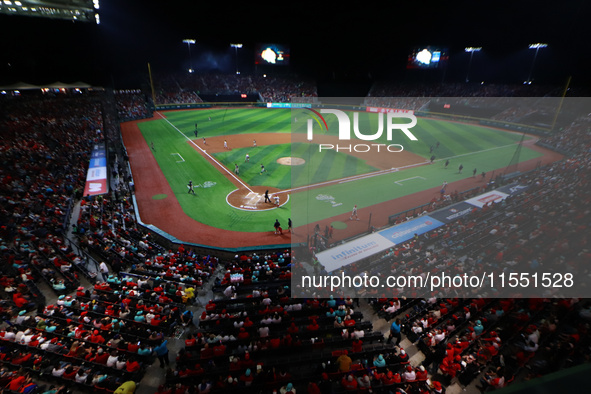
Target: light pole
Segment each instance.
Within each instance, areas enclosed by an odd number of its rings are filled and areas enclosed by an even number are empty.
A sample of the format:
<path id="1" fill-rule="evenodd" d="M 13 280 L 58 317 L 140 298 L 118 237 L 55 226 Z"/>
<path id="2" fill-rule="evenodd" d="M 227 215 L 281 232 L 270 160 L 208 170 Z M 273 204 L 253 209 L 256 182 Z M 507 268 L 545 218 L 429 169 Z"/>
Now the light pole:
<path id="1" fill-rule="evenodd" d="M 192 65 L 191 49 L 191 45 L 196 43 L 197 42 L 193 39 L 184 39 L 182 42 L 187 44 L 188 45 L 189 55 L 189 63 L 190 63 L 188 71 L 190 72 L 188 73 L 193 73 L 194 71 Z"/>
<path id="2" fill-rule="evenodd" d="M 469 74 L 471 67 L 473 56 L 475 52 L 477 52 L 481 51 L 482 48 L 480 47 L 466 47 L 464 51 L 470 53 L 470 58 L 468 66 L 468 68 L 465 80 L 466 83 L 469 82 Z"/>
<path id="3" fill-rule="evenodd" d="M 236 74 L 240 74 L 239 69 L 238 71 L 237 54 L 237 50 L 243 47 L 243 44 L 239 43 L 231 43 L 230 46 L 235 49 L 235 62 Z"/>
<path id="4" fill-rule="evenodd" d="M 544 48 L 548 46 L 546 43 L 535 43 L 529 45 L 529 49 L 535 49 L 535 53 L 534 56 L 529 73 L 527 80 L 523 83 L 531 84 L 532 80 L 532 75 L 536 59 L 540 48 Z"/>

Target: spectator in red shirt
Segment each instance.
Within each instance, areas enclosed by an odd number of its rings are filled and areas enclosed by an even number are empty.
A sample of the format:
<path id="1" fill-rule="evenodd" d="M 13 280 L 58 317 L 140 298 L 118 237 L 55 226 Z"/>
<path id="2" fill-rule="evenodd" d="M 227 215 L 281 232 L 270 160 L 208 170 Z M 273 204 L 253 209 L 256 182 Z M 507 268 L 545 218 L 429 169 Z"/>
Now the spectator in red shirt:
<path id="1" fill-rule="evenodd" d="M 428 373 L 425 369 L 425 367 L 421 365 L 416 372 L 416 380 L 422 381 L 428 379 Z"/>
<path id="2" fill-rule="evenodd" d="M 354 377 L 353 375 L 347 375 L 342 378 L 341 383 L 342 387 L 347 391 L 357 391 L 358 386 L 358 382 L 357 381 Z"/>
<path id="3" fill-rule="evenodd" d="M 90 342 L 99 344 L 103 344 L 105 341 L 104 337 L 101 336 L 98 330 L 94 330 L 92 334 L 89 339 Z"/>
<path id="4" fill-rule="evenodd" d="M 138 350 L 140 346 L 140 343 L 138 342 L 130 342 L 127 347 L 128 352 L 133 353 L 137 353 Z"/>
<path id="5" fill-rule="evenodd" d="M 357 353 L 362 352 L 362 348 L 363 342 L 359 339 L 357 338 L 353 340 L 352 345 L 352 352 Z"/>
<path id="6" fill-rule="evenodd" d="M 7 387 L 10 391 L 14 392 L 18 392 L 21 387 L 29 380 L 30 382 L 30 378 L 26 375 L 21 375 L 11 380 Z"/>
<path id="7" fill-rule="evenodd" d="M 308 331 L 317 331 L 319 328 L 319 326 L 315 319 L 313 319 L 311 323 L 307 326 Z"/>
<path id="8" fill-rule="evenodd" d="M 216 357 L 224 355 L 226 351 L 226 347 L 224 344 L 220 342 L 219 344 L 213 347 L 213 355 Z"/>
<path id="9" fill-rule="evenodd" d="M 240 331 L 237 336 L 237 338 L 241 340 L 245 340 L 249 338 L 250 336 L 250 334 L 246 331 L 244 327 L 241 327 L 239 331 Z"/>
<path id="10" fill-rule="evenodd" d="M 109 356 L 110 355 L 106 352 L 104 352 L 103 348 L 98 347 L 95 358 L 92 361 L 95 363 L 105 365 Z"/>
<path id="11" fill-rule="evenodd" d="M 193 334 L 189 334 L 188 338 L 185 341 L 185 347 L 188 348 L 195 346 L 197 343 L 197 341 Z"/>
<path id="12" fill-rule="evenodd" d="M 135 358 L 135 357 L 133 357 L 126 361 L 126 371 L 131 373 L 139 371 L 141 369 L 141 365 Z"/>

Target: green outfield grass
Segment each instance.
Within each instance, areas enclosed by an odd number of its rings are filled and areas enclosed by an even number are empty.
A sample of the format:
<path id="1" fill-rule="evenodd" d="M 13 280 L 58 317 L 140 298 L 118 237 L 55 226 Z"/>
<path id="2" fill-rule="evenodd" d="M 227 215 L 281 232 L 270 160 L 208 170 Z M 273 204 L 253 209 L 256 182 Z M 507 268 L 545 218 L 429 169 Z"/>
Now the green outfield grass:
<path id="1" fill-rule="evenodd" d="M 291 113 L 289 109 L 245 108 L 231 108 L 225 109 L 216 109 L 192 110 L 170 111 L 165 113 L 166 118 L 178 128 L 182 133 L 191 138 L 194 138 L 195 125 L 197 122 L 199 133 L 199 137 L 212 137 L 224 135 L 256 133 L 271 132 L 290 132 L 291 126 Z"/>
<path id="2" fill-rule="evenodd" d="M 261 146 L 255 149 L 250 148 L 241 148 L 215 154 L 216 158 L 233 172 L 235 163 L 240 166 L 240 178 L 249 185 L 258 186 L 272 186 L 283 190 L 361 174 L 377 171 L 377 168 L 367 165 L 364 160 L 352 156 L 344 153 L 334 151 L 327 151 L 323 154 L 318 154 L 318 144 L 295 143 L 267 146 Z M 289 166 L 277 163 L 277 159 L 283 157 L 295 157 L 305 160 L 305 165 Z M 261 177 L 260 170 L 261 163 L 265 166 L 265 172 Z M 249 162 L 244 162 L 247 152 L 250 156 Z"/>
<path id="3" fill-rule="evenodd" d="M 423 118 L 419 118 L 416 126 L 412 128 L 412 133 L 419 141 L 411 141 L 401 132 L 394 132 L 392 142 L 386 140 L 386 132 L 384 131 L 381 138 L 369 142 L 386 144 L 395 143 L 402 144 L 406 150 L 428 159 L 433 155 L 439 159 L 517 143 L 521 138 L 521 134 L 484 127 L 478 125 Z M 376 113 L 363 113 L 359 114 L 359 129 L 368 134 L 375 133 L 378 129 L 378 118 Z M 306 120 L 311 116 L 304 110 L 294 110 L 292 120 L 298 119 L 293 124 L 293 132 L 300 133 L 306 133 Z M 322 129 L 318 134 L 338 135 L 338 124 L 335 116 L 327 113 L 324 117 L 327 122 L 328 130 Z M 394 119 L 400 123 L 407 123 L 408 121 Z M 384 114 L 384 124 L 387 122 Z M 350 116 L 352 125 L 354 119 Z"/>
<path id="4" fill-rule="evenodd" d="M 437 188 L 433 195 L 438 194 L 439 188 L 445 181 L 449 183 L 468 178 L 474 179 L 474 187 L 481 186 L 486 183 L 480 180 L 482 171 L 486 173 L 485 180 L 487 181 L 498 171 L 503 169 L 511 160 L 517 148 L 513 145 L 450 158 L 450 163 L 446 170 L 444 166 L 445 159 L 438 160 L 433 164 L 428 164 L 404 169 L 400 171 L 378 176 L 364 178 L 352 182 L 331 184 L 323 187 L 292 194 L 292 216 L 302 218 L 304 222 L 313 222 L 351 211 L 355 203 L 360 208 L 369 207 L 376 204 L 391 201 L 393 215 L 401 210 L 396 204 L 396 198 L 405 196 L 432 188 Z M 523 147 L 520 154 L 520 162 L 542 156 L 539 152 Z M 337 205 L 329 204 L 323 199 L 318 199 L 320 195 L 333 197 Z M 460 164 L 464 167 L 462 173 L 457 172 Z M 473 168 L 477 169 L 476 177 L 472 178 Z M 450 193 L 455 191 L 452 185 L 447 189 Z M 466 190 L 456 190 L 461 193 Z"/>
<path id="5" fill-rule="evenodd" d="M 219 167 L 214 167 L 204 158 L 196 152 L 194 147 L 165 120 L 155 120 L 155 121 L 140 123 L 140 129 L 146 141 L 153 141 L 156 150 L 153 154 L 180 204 L 187 215 L 197 221 L 219 228 L 241 231 L 271 231 L 276 218 L 286 226 L 287 220 L 290 214 L 290 206 L 289 202 L 281 208 L 270 211 L 251 212 L 232 209 L 226 204 L 226 196 L 236 188 L 220 171 Z M 195 187 L 196 195 L 188 194 L 187 184 L 190 179 L 196 186 L 215 183 L 212 187 Z"/>
<path id="6" fill-rule="evenodd" d="M 360 179 L 353 182 L 329 184 L 309 191 L 300 191 L 291 195 L 288 204 L 276 210 L 253 212 L 230 208 L 226 203 L 226 196 L 236 188 L 222 173 L 219 167 L 214 167 L 195 150 L 190 141 L 194 139 L 195 123 L 198 123 L 199 138 L 236 134 L 270 132 L 290 132 L 293 115 L 289 109 L 243 108 L 231 109 L 172 111 L 165 113 L 166 119 L 138 123 L 147 144 L 154 142 L 156 150 L 153 154 L 185 212 L 191 218 L 215 227 L 247 232 L 271 230 L 275 217 L 284 223 L 291 216 L 296 226 L 350 211 L 355 203 L 361 208 L 392 200 L 392 213 L 397 213 L 396 198 L 438 186 L 444 181 L 451 183 L 471 176 L 474 167 L 489 174 L 507 166 L 515 153 L 521 135 L 473 125 L 418 118 L 418 125 L 411 130 L 419 141 L 409 141 L 401 132 L 398 140 L 392 142 L 402 144 L 404 149 L 426 158 L 436 155 L 436 164 L 403 169 L 394 173 Z M 376 171 L 363 160 L 344 153 L 325 151 L 318 153 L 316 144 L 294 143 L 260 147 L 255 150 L 245 148 L 218 153 L 214 157 L 232 173 L 236 162 L 240 167 L 240 179 L 247 184 L 289 189 Z M 300 157 L 306 160 L 306 165 L 289 167 L 278 164 L 276 159 L 290 156 Z M 186 185 L 189 179 L 196 185 L 216 185 L 212 187 L 196 188 L 196 196 L 188 195 Z M 538 152 L 522 147 L 520 161 L 538 157 Z M 304 132 L 305 116 L 298 113 L 299 119 L 294 125 L 295 132 Z M 360 118 L 362 127 L 374 127 L 370 118 Z M 334 205 L 318 198 L 319 194 L 333 197 Z M 266 175 L 260 175 L 260 163 L 269 171 Z M 460 162 L 464 167 L 463 174 L 456 174 Z M 251 154 L 250 163 L 243 163 L 246 153 Z M 332 133 L 339 129 L 329 122 L 329 129 Z M 451 164 L 445 170 L 443 164 L 447 158 Z M 384 139 L 375 142 L 388 143 Z"/>

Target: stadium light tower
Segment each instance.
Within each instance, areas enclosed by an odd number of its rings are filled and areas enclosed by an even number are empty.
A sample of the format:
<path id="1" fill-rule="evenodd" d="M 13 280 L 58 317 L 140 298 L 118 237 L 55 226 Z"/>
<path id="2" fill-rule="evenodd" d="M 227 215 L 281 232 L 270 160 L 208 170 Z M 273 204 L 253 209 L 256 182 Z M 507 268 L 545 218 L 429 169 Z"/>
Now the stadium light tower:
<path id="1" fill-rule="evenodd" d="M 468 66 L 468 69 L 465 80 L 466 83 L 469 82 L 469 74 L 471 67 L 473 56 L 475 52 L 477 52 L 481 51 L 482 47 L 466 47 L 465 50 L 465 52 L 470 53 L 470 58 Z"/>
<path id="2" fill-rule="evenodd" d="M 532 76 L 535 63 L 538 53 L 539 49 L 542 48 L 546 48 L 548 45 L 545 43 L 535 43 L 529 45 L 529 49 L 535 49 L 535 52 L 534 56 L 529 73 L 527 80 L 523 83 L 530 84 L 531 84 L 532 80 Z"/>
<path id="3" fill-rule="evenodd" d="M 189 59 L 190 63 L 189 68 L 189 73 L 193 73 L 194 71 L 192 65 L 191 49 L 191 45 L 193 45 L 197 42 L 193 39 L 184 39 L 182 42 L 187 44 L 188 45 L 189 55 Z"/>
<path id="4" fill-rule="evenodd" d="M 239 70 L 238 69 L 237 54 L 237 50 L 243 47 L 243 44 L 239 43 L 231 43 L 230 46 L 235 49 L 235 60 L 236 74 L 240 74 Z"/>

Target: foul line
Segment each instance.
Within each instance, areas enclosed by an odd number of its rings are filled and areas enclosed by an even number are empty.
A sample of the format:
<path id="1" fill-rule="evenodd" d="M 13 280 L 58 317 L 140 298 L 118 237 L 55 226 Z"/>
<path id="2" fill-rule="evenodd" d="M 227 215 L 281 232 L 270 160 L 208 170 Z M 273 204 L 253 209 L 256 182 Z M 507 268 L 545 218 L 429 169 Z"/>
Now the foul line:
<path id="1" fill-rule="evenodd" d="M 156 113 L 176 130 L 180 134 L 198 149 L 205 155 L 218 165 L 221 168 L 234 179 L 238 182 L 244 187 L 251 192 L 254 192 L 249 187 L 218 161 L 208 153 L 200 147 L 192 140 L 183 133 L 173 124 L 159 112 L 157 110 Z"/>
<path id="2" fill-rule="evenodd" d="M 425 160 L 427 161 L 389 169 L 376 171 L 370 173 L 352 176 L 329 181 L 322 182 L 314 184 L 285 190 L 277 192 L 277 194 L 284 193 L 289 193 L 301 190 L 310 189 L 326 185 L 338 183 L 340 184 L 374 177 L 384 175 L 395 172 L 397 172 L 402 169 L 410 168 L 418 166 L 427 165 L 431 160 Z M 479 151 L 462 154 L 441 159 L 434 160 L 434 162 L 441 162 L 449 159 L 453 159 L 494 150 L 515 146 L 515 144 L 509 144 L 507 145 L 490 148 Z"/>
<path id="3" fill-rule="evenodd" d="M 175 161 L 178 163 L 185 162 L 184 158 L 178 153 L 171 153 L 171 155 L 178 155 L 180 157 L 181 161 L 177 161 L 179 160 Z"/>
<path id="4" fill-rule="evenodd" d="M 399 171 L 401 169 L 409 168 L 424 165 L 431 161 L 427 160 L 425 162 L 412 164 L 400 167 L 385 170 L 381 170 L 365 174 L 357 175 L 318 183 L 280 191 L 279 191 L 274 194 L 291 193 L 300 190 L 309 189 L 325 185 L 336 183 L 344 183 L 379 176 Z M 234 179 L 251 192 L 253 192 L 253 190 L 213 157 L 199 146 L 192 140 L 183 133 L 173 124 L 158 111 L 155 112 L 176 130 L 180 134 L 205 155 L 208 157 Z M 475 152 L 471 152 L 450 157 L 434 160 L 434 162 L 439 162 L 446 160 L 452 159 L 504 148 L 516 145 L 514 144 L 509 144 L 503 146 L 495 147 Z"/>
<path id="5" fill-rule="evenodd" d="M 402 182 L 410 180 L 419 178 L 420 179 L 425 180 L 426 178 L 420 176 L 417 176 L 413 177 L 397 181 L 393 182 L 395 183 L 399 185 L 400 186 L 404 186 L 399 182 Z"/>

